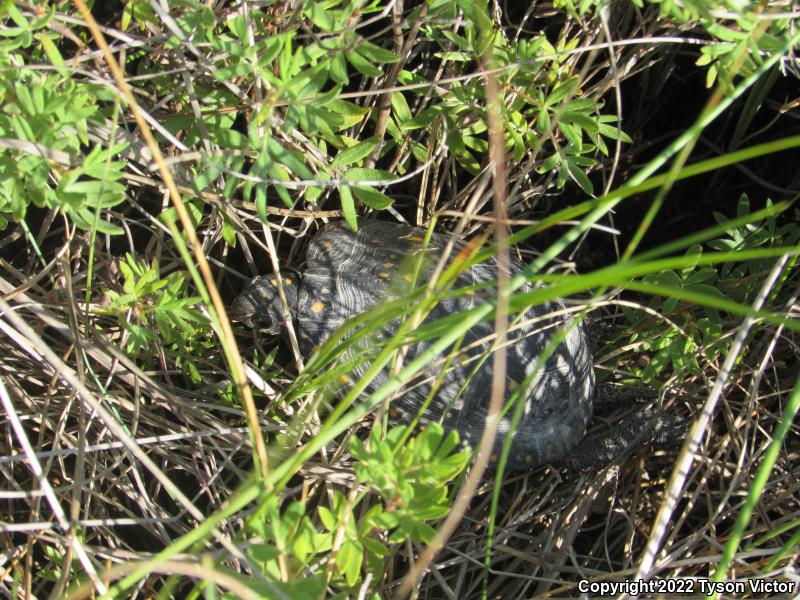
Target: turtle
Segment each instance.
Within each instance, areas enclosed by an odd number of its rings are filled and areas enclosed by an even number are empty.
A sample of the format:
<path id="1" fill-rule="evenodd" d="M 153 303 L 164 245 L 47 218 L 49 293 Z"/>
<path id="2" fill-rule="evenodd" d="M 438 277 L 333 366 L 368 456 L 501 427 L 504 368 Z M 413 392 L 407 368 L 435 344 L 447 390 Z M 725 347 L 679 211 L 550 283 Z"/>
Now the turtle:
<path id="1" fill-rule="evenodd" d="M 644 435 L 652 439 L 660 428 L 648 417 L 637 416 L 622 428 L 622 443 L 613 436 L 601 436 L 590 443 L 584 440 L 592 413 L 595 385 L 593 354 L 584 326 L 574 323 L 562 300 L 553 300 L 528 307 L 522 314 L 514 315 L 514 325 L 508 333 L 506 385 L 523 404 L 518 424 L 512 431 L 512 410 L 506 411 L 499 421 L 491 460 L 495 462 L 507 435 L 512 437 L 506 469 L 523 472 L 570 456 L 596 457 L 616 454 Z M 356 232 L 344 221 L 335 221 L 323 226 L 308 244 L 304 270 L 282 273 L 282 287 L 302 354 L 307 358 L 350 318 L 407 294 L 412 286 L 425 285 L 452 236 L 433 232 L 426 243 L 427 230 L 396 222 L 368 220 Z M 492 377 L 491 347 L 494 336 L 494 321 L 482 321 L 467 331 L 453 361 L 436 361 L 424 369 L 419 378 L 392 400 L 390 413 L 398 423 L 410 423 L 426 401 L 434 383 L 439 386 L 420 418 L 422 423 L 440 422 L 445 431 L 456 430 L 465 445 L 476 446 L 485 428 Z M 232 303 L 231 312 L 235 320 L 277 336 L 285 326 L 285 313 L 274 274 L 254 277 Z M 460 272 L 452 287 L 467 293 L 446 295 L 426 316 L 426 324 L 476 307 L 496 295 L 497 265 L 494 257 Z M 430 346 L 432 340 L 418 340 L 407 346 L 406 362 L 420 355 Z M 537 360 L 558 331 L 564 337 L 540 367 Z M 397 330 L 397 318 L 384 325 L 378 337 L 387 339 Z M 467 250 L 467 242 L 453 239 L 451 258 Z M 386 370 L 372 380 L 367 392 L 387 382 Z M 352 377 L 361 377 L 370 365 L 366 361 L 354 366 Z M 521 272 L 526 266 L 512 258 L 511 274 Z M 418 262 L 417 280 L 412 279 L 409 261 Z M 534 291 L 535 285 L 527 282 L 518 292 Z"/>

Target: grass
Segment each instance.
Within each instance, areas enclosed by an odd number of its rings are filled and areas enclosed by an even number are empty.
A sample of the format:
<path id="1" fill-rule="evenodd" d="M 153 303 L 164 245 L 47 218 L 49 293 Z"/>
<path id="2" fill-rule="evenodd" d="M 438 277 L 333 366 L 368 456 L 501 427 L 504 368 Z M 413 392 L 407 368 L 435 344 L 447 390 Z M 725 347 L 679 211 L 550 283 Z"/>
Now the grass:
<path id="1" fill-rule="evenodd" d="M 359 2 L 241 4 L 216 10 L 190 0 L 171 3 L 169 16 L 155 3 L 133 0 L 111 15 L 69 3 L 3 5 L 6 28 L 0 46 L 0 223 L 6 235 L 0 240 L 0 399 L 6 416 L 1 444 L 3 585 L 8 597 L 467 598 L 575 597 L 581 585 L 633 580 L 798 583 L 798 363 L 796 158 L 800 141 L 782 85 L 798 76 L 790 57 L 799 45 L 789 2 L 741 7 L 710 1 L 614 4 L 555 2 L 552 10 L 444 0 L 413 6 Z M 570 313 L 608 324 L 596 351 L 598 379 L 653 388 L 660 409 L 691 422 L 684 446 L 641 450 L 593 473 L 552 465 L 524 474 L 484 475 L 440 428 L 396 428 L 387 418 L 392 399 L 437 364 L 448 366 L 471 325 L 496 318 L 499 336 L 528 306 L 568 297 Z M 359 316 L 310 358 L 283 341 L 231 324 L 225 309 L 249 276 L 300 265 L 308 240 L 325 220 L 343 219 L 352 224 L 374 215 L 426 225 L 485 243 L 442 263 L 438 282 L 422 282 L 412 295 Z M 451 287 L 457 271 L 506 250 L 529 266 L 500 284 L 501 293 L 466 313 L 426 321 L 434 304 L 467 291 Z M 638 408 L 629 406 L 595 417 L 592 433 Z M 431 339 L 427 353 L 403 358 L 408 340 Z M 372 362 L 361 378 L 341 388 L 356 361 Z M 378 330 L 398 318 L 397 335 L 378 345 Z M 392 373 L 381 387 L 371 382 L 385 368 Z M 736 597 L 759 597 L 749 586 Z"/>

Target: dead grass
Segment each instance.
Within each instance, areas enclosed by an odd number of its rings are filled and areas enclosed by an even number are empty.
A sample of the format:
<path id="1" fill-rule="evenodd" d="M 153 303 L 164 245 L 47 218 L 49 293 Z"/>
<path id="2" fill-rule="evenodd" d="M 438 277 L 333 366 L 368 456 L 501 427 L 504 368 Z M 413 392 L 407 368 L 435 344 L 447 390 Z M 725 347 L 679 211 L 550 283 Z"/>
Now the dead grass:
<path id="1" fill-rule="evenodd" d="M 221 509 L 254 469 L 245 413 L 230 390 L 231 378 L 219 343 L 208 333 L 182 347 L 153 344 L 148 352 L 132 358 L 124 351 L 128 335 L 116 318 L 101 311 L 108 301 L 104 291 L 121 289 L 120 259 L 126 251 L 160 266 L 162 275 L 184 267 L 170 234 L 154 216 L 169 202 L 147 156 L 147 148 L 134 134 L 127 154 L 130 203 L 112 214 L 126 234 L 112 239 L 77 231 L 56 212 L 31 211 L 29 232 L 13 224 L 0 242 L 0 395 L 5 409 L 0 446 L 0 539 L 5 597 L 59 597 L 88 575 L 97 591 L 108 588 L 105 570 L 147 559 Z M 488 569 L 484 566 L 492 485 L 482 485 L 460 524 L 419 584 L 418 598 L 478 598 L 577 597 L 579 579 L 600 582 L 633 579 L 647 550 L 680 448 L 643 451 L 593 474 L 544 468 L 525 476 L 508 477 L 502 491 Z M 798 374 L 798 346 L 795 334 L 756 322 L 743 342 L 743 353 L 729 373 L 667 519 L 648 577 L 659 579 L 712 576 Z M 342 216 L 331 187 L 316 206 L 268 207 L 269 228 L 256 217 L 254 204 L 215 191 L 202 194 L 206 212 L 196 229 L 223 297 L 229 301 L 246 278 L 269 269 L 268 253 L 282 265 L 297 264 L 307 237 L 321 220 Z M 795 568 L 800 517 L 800 439 L 792 426 L 731 568 L 735 578 L 772 577 L 800 584 Z M 586 96 L 604 97 L 647 69 L 664 73 L 676 64 L 668 40 L 681 32 L 661 28 L 651 14 L 627 10 L 611 21 L 617 38 L 632 42 L 610 53 L 601 47 L 604 24 L 567 21 L 566 29 L 593 50 L 576 52 L 564 67 L 580 74 Z M 432 148 L 419 197 L 402 196 L 397 209 L 410 218 L 438 213 L 464 219 L 466 233 L 476 232 L 491 213 L 485 172 L 467 181 L 446 149 Z M 281 394 L 297 372 L 291 354 L 282 346 L 272 367 L 250 364 L 254 355 L 263 359 L 278 342 L 238 330 L 239 342 L 255 392 L 261 429 L 269 436 L 284 430 L 300 407 L 282 404 Z M 345 438 L 304 466 L 285 489 L 285 499 L 304 498 L 309 506 L 328 503 L 331 490 L 352 488 L 354 476 Z M 536 175 L 536 151 L 508 167 L 510 223 L 534 220 L 562 205 L 564 197 L 554 197 L 553 174 Z M 665 378 L 658 403 L 674 414 L 695 419 L 718 379 L 725 356 L 701 357 L 701 373 L 676 372 Z M 177 558 L 197 567 L 204 555 L 238 573 L 253 572 L 239 537 L 247 510 L 223 520 L 203 546 Z M 626 322 L 608 306 L 611 345 L 601 348 L 599 368 L 622 380 L 633 362 L 649 360 L 625 342 Z M 393 546 L 383 581 L 371 584 L 389 598 L 422 549 L 410 543 Z M 592 253 L 600 238 L 610 254 L 617 252 L 617 221 L 637 218 L 621 209 L 575 246 L 571 257 Z M 627 152 L 618 144 L 596 177 L 607 190 L 625 178 Z M 797 317 L 797 269 L 766 309 Z M 147 34 L 132 41 L 108 26 L 105 35 L 130 52 L 142 42 L 150 53 L 161 47 Z M 110 78 L 97 53 L 87 46 L 78 57 L 80 68 L 106 80 Z M 137 586 L 134 597 L 152 597 L 164 588 L 166 576 L 153 574 Z M 167 597 L 186 597 L 197 574 L 188 571 Z M 222 241 L 223 216 L 235 229 L 238 247 L 234 250 Z M 311 146 L 299 131 L 281 141 L 302 153 Z M 202 381 L 188 377 L 181 351 L 191 354 Z M 720 337 L 733 340 L 743 322 L 729 318 Z M 357 103 L 375 109 L 380 96 L 354 93 Z M 170 112 L 169 100 L 157 107 L 147 102 L 160 121 Z M 184 194 L 189 184 L 178 163 L 174 172 Z M 186 55 L 178 70 L 193 73 L 197 67 Z M 166 154 L 181 159 L 181 150 L 162 141 Z M 174 85 L 196 102 L 185 78 Z M 636 79 L 657 93 L 662 81 Z M 135 323 L 142 316 L 133 309 L 122 318 Z M 459 76 L 444 69 L 434 74 L 441 79 Z M 90 277 L 88 259 L 92 242 L 95 262 Z M 689 47 L 695 41 L 686 33 L 679 42 Z M 408 48 L 407 64 L 421 60 Z M 308 422 L 305 436 L 312 435 L 317 423 Z M 535 19 L 552 17 L 539 8 Z"/>

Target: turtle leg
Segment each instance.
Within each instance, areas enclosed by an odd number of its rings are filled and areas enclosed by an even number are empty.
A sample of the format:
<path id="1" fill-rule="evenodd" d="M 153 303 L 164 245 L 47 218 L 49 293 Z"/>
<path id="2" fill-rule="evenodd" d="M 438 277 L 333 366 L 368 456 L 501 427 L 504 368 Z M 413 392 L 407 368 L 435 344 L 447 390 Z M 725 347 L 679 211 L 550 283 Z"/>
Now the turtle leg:
<path id="1" fill-rule="evenodd" d="M 634 403 L 640 403 L 652 401 L 658 396 L 657 392 L 652 388 L 644 386 L 618 385 L 620 384 L 605 383 L 601 383 L 596 386 L 593 405 L 596 411 L 610 410 L 622 407 L 627 407 Z"/>
<path id="2" fill-rule="evenodd" d="M 688 424 L 688 420 L 651 410 L 637 412 L 614 425 L 609 430 L 588 436 L 581 440 L 576 447 L 571 450 L 566 458 L 567 465 L 578 470 L 597 469 L 619 461 L 632 452 L 644 446 L 651 445 L 665 447 L 675 447 L 684 439 Z"/>

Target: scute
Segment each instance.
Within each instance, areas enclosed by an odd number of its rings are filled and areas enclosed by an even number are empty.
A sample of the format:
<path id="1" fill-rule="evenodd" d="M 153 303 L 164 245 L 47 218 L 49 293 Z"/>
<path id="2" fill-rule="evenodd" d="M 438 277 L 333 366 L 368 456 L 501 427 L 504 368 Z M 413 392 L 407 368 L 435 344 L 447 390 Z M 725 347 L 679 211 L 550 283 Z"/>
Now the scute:
<path id="1" fill-rule="evenodd" d="M 423 246 L 426 230 L 391 222 L 367 221 L 354 233 L 345 223 L 331 223 L 321 230 L 309 244 L 302 278 L 286 297 L 297 301 L 291 307 L 303 354 L 309 355 L 349 318 L 371 309 L 385 301 L 403 296 L 409 288 L 407 280 L 415 260 L 422 260 L 417 287 L 424 285 L 450 238 L 444 234 L 433 234 L 427 246 Z M 583 438 L 591 414 L 594 379 L 592 357 L 582 327 L 573 327 L 545 364 L 520 393 L 525 404 L 519 426 L 514 433 L 508 467 L 513 470 L 527 470 L 563 457 Z M 456 428 L 465 442 L 476 445 L 483 430 L 490 394 L 492 363 L 491 356 L 481 362 L 482 357 L 490 351 L 494 322 L 476 324 L 466 335 L 460 347 L 469 349 L 451 362 L 436 395 L 423 416 L 423 421 L 441 421 L 446 429 Z M 510 390 L 519 385 L 533 372 L 536 360 L 555 332 L 571 323 L 559 301 L 530 307 L 518 320 L 521 325 L 509 333 L 507 369 Z M 391 404 L 400 421 L 409 421 L 423 404 L 445 361 L 440 360 L 429 366 Z M 443 300 L 430 312 L 428 322 L 476 307 L 492 297 L 492 286 L 473 294 Z M 270 284 L 264 277 L 256 279 L 242 295 L 248 301 L 240 303 L 270 323 L 276 321 L 275 301 L 260 302 Z M 492 261 L 474 266 L 459 276 L 454 288 L 494 282 L 497 277 L 496 263 Z M 406 362 L 425 351 L 430 341 L 413 344 L 407 351 Z M 381 386 L 388 378 L 383 372 L 370 384 L 370 390 Z M 500 428 L 494 454 L 499 455 L 505 432 Z M 353 378 L 361 377 L 369 365 L 363 364 L 353 369 Z M 451 254 L 451 261 L 466 245 L 458 240 Z M 520 271 L 524 266 L 514 261 L 511 272 Z M 390 336 L 396 324 L 390 324 L 385 334 Z M 274 298 L 274 290 L 266 294 Z"/>

